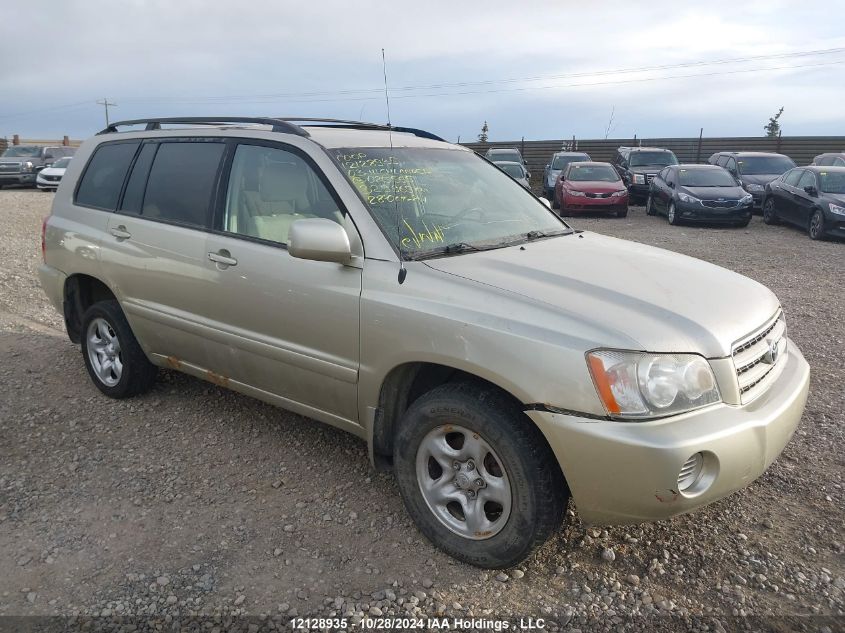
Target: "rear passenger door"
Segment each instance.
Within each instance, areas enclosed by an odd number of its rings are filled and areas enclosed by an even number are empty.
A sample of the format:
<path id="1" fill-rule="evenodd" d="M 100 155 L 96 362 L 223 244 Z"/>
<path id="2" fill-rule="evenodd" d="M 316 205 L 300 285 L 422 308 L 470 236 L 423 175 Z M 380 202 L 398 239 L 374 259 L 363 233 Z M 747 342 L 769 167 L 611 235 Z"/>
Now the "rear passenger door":
<path id="1" fill-rule="evenodd" d="M 352 244 L 361 242 L 339 199 L 312 159 L 303 150 L 274 142 L 245 141 L 232 142 L 218 201 L 215 226 L 206 243 L 205 271 L 214 290 L 207 299 L 207 314 L 215 331 L 209 342 L 209 368 L 223 380 L 236 380 L 243 390 L 271 394 L 284 407 L 343 426 L 357 423 L 357 386 L 359 355 L 359 307 L 362 276 L 360 267 L 294 258 L 286 251 L 290 226 L 299 219 L 319 217 L 335 221 L 345 228 Z"/>
<path id="2" fill-rule="evenodd" d="M 197 367 L 205 367 L 208 361 L 206 337 L 207 321 L 205 317 L 208 288 L 205 242 L 211 223 L 213 194 L 225 147 L 222 139 L 208 138 L 180 139 L 167 138 L 144 142 L 138 150 L 117 213 L 111 215 L 103 243 L 103 268 L 110 284 L 117 292 L 132 328 L 147 353 L 156 355 L 159 362 L 178 367 L 185 363 Z"/>

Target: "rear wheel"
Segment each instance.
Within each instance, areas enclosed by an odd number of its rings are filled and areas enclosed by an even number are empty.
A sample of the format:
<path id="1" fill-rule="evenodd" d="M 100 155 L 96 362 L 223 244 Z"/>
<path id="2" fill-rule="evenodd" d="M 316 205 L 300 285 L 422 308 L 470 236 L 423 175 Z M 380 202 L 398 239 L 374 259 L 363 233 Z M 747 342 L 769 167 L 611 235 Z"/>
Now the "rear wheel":
<path id="1" fill-rule="evenodd" d="M 485 568 L 507 568 L 519 563 L 548 538 L 561 522 L 568 496 L 568 491 L 554 455 L 540 432 L 511 399 L 493 388 L 473 383 L 452 383 L 438 387 L 416 400 L 401 420 L 394 442 L 394 465 L 396 477 L 406 508 L 422 533 L 435 545 L 457 559 Z"/>
<path id="2" fill-rule="evenodd" d="M 824 217 L 822 211 L 816 208 L 809 221 L 808 228 L 808 235 L 813 240 L 821 239 L 824 235 Z"/>
<path id="3" fill-rule="evenodd" d="M 774 203 L 774 199 L 770 197 L 765 202 L 763 206 L 763 219 L 764 223 L 771 225 L 779 223 L 779 219 L 776 212 Z"/>
<path id="4" fill-rule="evenodd" d="M 117 301 L 111 300 L 96 303 L 87 310 L 83 316 L 82 338 L 81 347 L 86 368 L 94 384 L 106 395 L 113 398 L 126 398 L 146 392 L 151 388 L 156 379 L 157 369 L 147 358 L 136 339 Z"/>
<path id="5" fill-rule="evenodd" d="M 674 202 L 670 202 L 667 212 L 667 217 L 669 224 L 674 225 L 679 225 L 680 221 L 677 215 L 675 206 Z"/>

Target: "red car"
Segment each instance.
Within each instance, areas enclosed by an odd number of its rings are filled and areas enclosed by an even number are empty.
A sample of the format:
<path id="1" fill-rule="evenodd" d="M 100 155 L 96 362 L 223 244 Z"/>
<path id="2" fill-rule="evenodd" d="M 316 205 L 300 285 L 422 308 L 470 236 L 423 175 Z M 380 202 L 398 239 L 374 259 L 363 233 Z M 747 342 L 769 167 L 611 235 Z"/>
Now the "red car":
<path id="1" fill-rule="evenodd" d="M 562 215 L 571 215 L 575 213 L 612 213 L 619 217 L 625 217 L 628 212 L 628 191 L 620 176 L 611 164 L 600 162 L 575 162 L 569 164 L 557 181 L 554 194 L 553 208 L 560 208 Z"/>

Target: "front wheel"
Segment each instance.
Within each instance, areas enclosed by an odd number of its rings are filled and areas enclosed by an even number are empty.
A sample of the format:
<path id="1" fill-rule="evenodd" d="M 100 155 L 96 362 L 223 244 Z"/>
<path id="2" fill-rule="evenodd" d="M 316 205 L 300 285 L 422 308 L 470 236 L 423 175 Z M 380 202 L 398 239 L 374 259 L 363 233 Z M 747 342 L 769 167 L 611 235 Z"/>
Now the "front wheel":
<path id="1" fill-rule="evenodd" d="M 652 216 L 656 215 L 656 212 L 654 208 L 653 196 L 649 193 L 646 204 L 646 211 L 647 215 Z"/>
<path id="2" fill-rule="evenodd" d="M 816 208 L 811 217 L 808 226 L 808 236 L 813 240 L 818 240 L 822 238 L 824 234 L 824 217 L 822 211 Z"/>
<path id="3" fill-rule="evenodd" d="M 777 224 L 779 220 L 775 208 L 774 199 L 770 197 L 765 202 L 763 206 L 763 219 L 764 223 L 770 225 Z"/>
<path id="4" fill-rule="evenodd" d="M 674 202 L 670 202 L 667 213 L 667 218 L 670 225 L 677 225 L 681 222 L 677 216 L 676 210 Z"/>
<path id="5" fill-rule="evenodd" d="M 558 197 L 557 190 L 556 188 L 553 192 L 552 197 L 552 208 L 555 209 L 559 209 L 560 207 L 560 201 Z"/>
<path id="6" fill-rule="evenodd" d="M 113 398 L 126 398 L 146 392 L 152 387 L 157 375 L 157 368 L 149 362 L 134 335 L 117 301 L 112 300 L 95 303 L 83 314 L 83 320 L 81 348 L 86 368 L 94 384 L 106 395 Z"/>
<path id="7" fill-rule="evenodd" d="M 554 454 L 537 428 L 510 398 L 491 387 L 470 382 L 446 384 L 436 388 L 416 400 L 401 419 L 394 443 L 394 467 L 399 488 L 408 511 L 422 533 L 436 546 L 459 560 L 484 568 L 507 568 L 519 563 L 548 538 L 561 522 L 568 497 L 568 491 Z"/>

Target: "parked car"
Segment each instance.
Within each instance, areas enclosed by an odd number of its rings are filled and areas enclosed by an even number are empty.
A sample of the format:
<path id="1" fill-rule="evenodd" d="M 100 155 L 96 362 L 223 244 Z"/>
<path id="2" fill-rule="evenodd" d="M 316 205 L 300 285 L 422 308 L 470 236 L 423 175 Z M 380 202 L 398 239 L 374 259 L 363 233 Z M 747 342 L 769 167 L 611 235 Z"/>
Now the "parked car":
<path id="1" fill-rule="evenodd" d="M 774 293 L 752 280 L 709 263 L 634 242 L 573 230 L 540 200 L 475 153 L 419 130 L 342 122 L 240 117 L 191 117 L 115 123 L 84 143 L 70 164 L 42 230 L 44 262 L 39 269 L 41 285 L 63 319 L 95 386 L 108 397 L 125 398 L 150 390 L 160 367 L 184 372 L 349 431 L 367 442 L 374 465 L 393 470 L 408 513 L 431 542 L 462 561 L 492 569 L 514 566 L 557 530 L 571 494 L 585 523 L 640 523 L 694 510 L 742 488 L 761 475 L 786 445 L 800 421 L 808 392 L 809 368 L 795 342 L 788 341 L 784 313 Z M 118 131 L 139 123 L 149 131 Z"/>
<path id="2" fill-rule="evenodd" d="M 524 187 L 530 190 L 529 176 L 527 171 L 522 164 L 518 162 L 502 161 L 496 161 L 494 164 Z"/>
<path id="3" fill-rule="evenodd" d="M 58 187 L 67 167 L 71 161 L 71 157 L 62 157 L 55 161 L 50 167 L 46 167 L 37 173 L 36 184 L 39 190 L 48 191 L 55 191 Z"/>
<path id="4" fill-rule="evenodd" d="M 618 217 L 626 217 L 628 212 L 628 191 L 620 177 L 611 164 L 600 162 L 571 162 L 564 170 L 557 182 L 552 207 L 559 208 L 564 216 L 587 212 L 614 214 Z"/>
<path id="5" fill-rule="evenodd" d="M 724 168 L 734 176 L 745 190 L 753 196 L 755 209 L 762 209 L 763 198 L 766 185 L 796 165 L 788 156 L 777 153 L 753 152 L 719 152 L 710 158 L 711 163 Z"/>
<path id="6" fill-rule="evenodd" d="M 527 165 L 527 161 L 522 156 L 519 150 L 515 148 L 490 148 L 484 155 L 490 162 L 517 162 L 523 165 Z"/>
<path id="7" fill-rule="evenodd" d="M 845 238 L 845 167 L 835 166 L 810 166 L 802 168 L 795 168 L 771 182 L 766 187 L 763 217 L 764 223 L 773 224 L 783 221 L 804 228 L 811 239 L 819 239 L 827 235 Z"/>
<path id="8" fill-rule="evenodd" d="M 63 146 L 12 145 L 7 148 L 0 158 L 0 189 L 7 185 L 15 185 L 35 186 L 37 173 L 42 169 L 51 166 L 56 159 L 74 154 L 75 148 Z"/>
<path id="9" fill-rule="evenodd" d="M 664 214 L 672 225 L 690 222 L 720 223 L 743 227 L 747 226 L 752 215 L 753 201 L 751 194 L 747 193 L 725 169 L 713 165 L 683 164 L 663 168 L 651 182 L 646 209 L 648 215 Z"/>
<path id="10" fill-rule="evenodd" d="M 647 198 L 651 181 L 661 169 L 669 165 L 677 165 L 678 161 L 674 153 L 667 149 L 650 147 L 619 147 L 614 157 L 613 163 L 629 191 L 631 200 L 634 204 L 642 204 Z"/>
<path id="11" fill-rule="evenodd" d="M 591 161 L 591 157 L 587 154 L 582 152 L 575 152 L 561 151 L 553 154 L 550 163 L 546 165 L 544 169 L 543 192 L 547 199 L 553 200 L 556 184 L 561 173 L 570 162 L 587 162 Z"/>
<path id="12" fill-rule="evenodd" d="M 832 152 L 818 155 L 813 160 L 812 165 L 821 166 L 832 166 L 845 167 L 845 152 Z"/>

